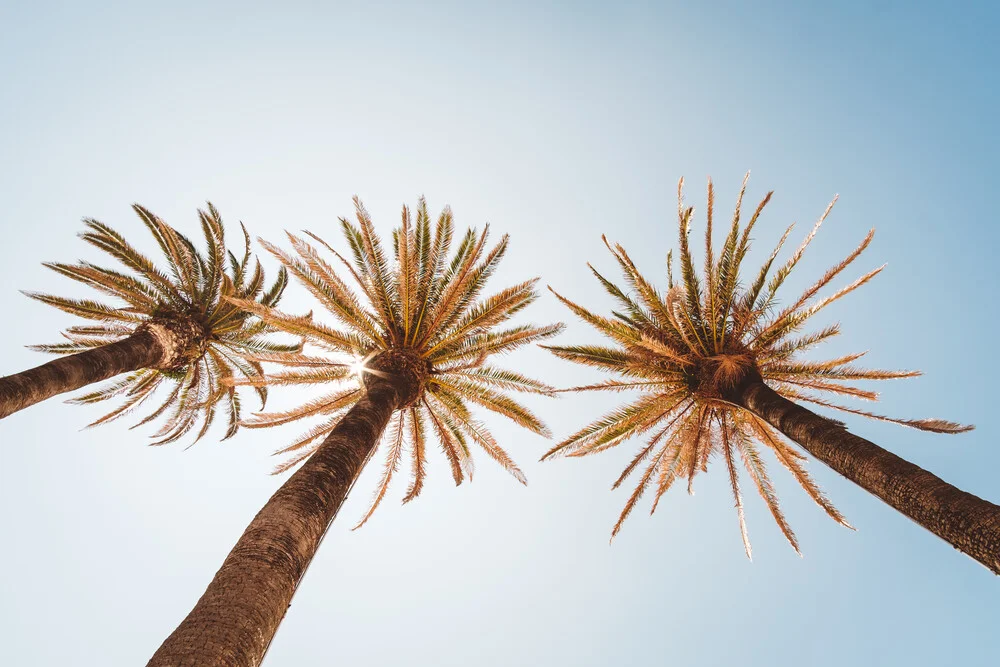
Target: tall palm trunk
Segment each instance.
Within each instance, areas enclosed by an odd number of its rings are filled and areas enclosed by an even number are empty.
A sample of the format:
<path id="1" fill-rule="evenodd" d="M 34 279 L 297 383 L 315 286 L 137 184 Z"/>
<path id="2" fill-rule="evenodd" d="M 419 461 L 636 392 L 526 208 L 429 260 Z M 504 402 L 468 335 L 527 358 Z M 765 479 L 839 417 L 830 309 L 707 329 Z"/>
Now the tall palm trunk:
<path id="1" fill-rule="evenodd" d="M 60 358 L 20 373 L 0 378 L 0 419 L 58 394 L 72 391 L 87 385 L 104 380 L 119 374 L 157 365 L 166 354 L 158 337 L 148 329 L 140 329 L 130 336 L 120 341 L 97 348 Z"/>
<path id="2" fill-rule="evenodd" d="M 840 424 L 824 418 L 781 396 L 758 379 L 744 384 L 733 391 L 731 400 L 755 413 L 822 462 L 984 565 L 996 574 L 1000 574 L 1000 507 L 951 485 L 929 472 L 862 438 L 852 434 Z"/>
<path id="3" fill-rule="evenodd" d="M 176 368 L 204 352 L 208 339 L 204 328 L 194 321 L 182 318 L 171 319 L 156 317 L 141 323 L 131 335 L 117 342 L 58 359 L 20 373 L 0 378 L 0 419 L 57 394 L 68 392 L 122 373 L 135 371 L 144 368 Z"/>
<path id="4" fill-rule="evenodd" d="M 154 654 L 146 667 L 254 667 L 259 664 L 284 615 L 299 582 L 314 555 L 323 536 L 378 442 L 404 391 L 389 379 L 366 378 L 367 393 L 345 416 L 306 463 L 271 497 L 247 528 L 192 611 Z"/>

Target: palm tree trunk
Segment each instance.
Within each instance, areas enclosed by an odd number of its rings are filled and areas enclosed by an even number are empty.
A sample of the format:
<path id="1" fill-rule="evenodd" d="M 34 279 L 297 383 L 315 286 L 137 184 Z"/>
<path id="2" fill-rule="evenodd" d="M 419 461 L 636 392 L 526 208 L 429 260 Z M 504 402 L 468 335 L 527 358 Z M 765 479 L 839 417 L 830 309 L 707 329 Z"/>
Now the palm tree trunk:
<path id="1" fill-rule="evenodd" d="M 0 378 L 0 419 L 57 394 L 68 392 L 90 384 L 104 380 L 119 374 L 157 365 L 165 354 L 159 338 L 147 328 L 141 328 L 132 335 L 122 340 L 90 350 L 60 358 L 20 373 Z"/>
<path id="2" fill-rule="evenodd" d="M 343 418 L 313 455 L 270 499 L 251 522 L 194 608 L 151 658 L 147 667 L 254 667 L 258 665 L 288 608 L 299 581 L 316 552 L 322 538 L 368 458 L 375 448 L 393 412 L 400 403 L 401 390 L 389 380 L 367 379 L 367 393 Z"/>
<path id="3" fill-rule="evenodd" d="M 1000 574 L 1000 507 L 951 485 L 929 472 L 864 439 L 852 434 L 841 424 L 824 418 L 783 397 L 757 379 L 733 390 L 732 401 L 755 413 L 835 471 L 863 488 L 985 566 L 996 574 Z"/>

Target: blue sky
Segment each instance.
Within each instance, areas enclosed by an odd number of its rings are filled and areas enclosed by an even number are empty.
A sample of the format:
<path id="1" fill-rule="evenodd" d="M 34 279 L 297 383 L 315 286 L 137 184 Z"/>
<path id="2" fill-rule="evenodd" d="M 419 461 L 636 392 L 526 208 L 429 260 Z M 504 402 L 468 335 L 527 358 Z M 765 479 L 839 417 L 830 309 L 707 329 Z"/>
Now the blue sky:
<path id="1" fill-rule="evenodd" d="M 704 178 L 714 176 L 720 212 L 731 208 L 744 171 L 752 170 L 749 200 L 777 191 L 756 234 L 758 256 L 795 220 L 800 236 L 837 192 L 841 198 L 789 287 L 790 295 L 852 249 L 872 225 L 878 231 L 856 272 L 889 262 L 882 276 L 826 314 L 846 329 L 826 354 L 868 349 L 871 366 L 923 369 L 924 377 L 880 386 L 882 410 L 899 416 L 937 416 L 978 425 L 973 433 L 949 438 L 849 419 L 850 428 L 969 491 L 998 502 L 995 389 L 1000 363 L 988 350 L 996 329 L 994 254 L 998 241 L 992 162 L 1000 149 L 997 10 L 988 3 L 519 3 L 376 5 L 372 3 L 188 4 L 12 3 L 0 5 L 0 285 L 7 325 L 0 329 L 3 375 L 45 361 L 23 345 L 54 340 L 70 319 L 17 293 L 18 289 L 83 294 L 39 264 L 92 256 L 75 236 L 84 215 L 107 222 L 147 244 L 129 204 L 140 201 L 180 229 L 195 232 L 195 209 L 211 198 L 228 222 L 270 239 L 304 227 L 339 243 L 334 222 L 360 194 L 384 233 L 396 222 L 400 206 L 425 193 L 433 210 L 450 203 L 461 226 L 491 224 L 514 241 L 496 285 L 538 275 L 572 299 L 606 307 L 584 263 L 615 272 L 600 235 L 623 243 L 641 267 L 662 282 L 664 253 L 676 243 L 674 188 L 681 175 L 703 225 Z M 335 659 L 362 665 L 498 665 L 719 664 L 737 660 L 747 665 L 991 665 L 999 649 L 1000 585 L 985 569 L 814 461 L 809 468 L 858 532 L 838 527 L 775 465 L 773 476 L 805 557 L 790 550 L 759 498 L 746 498 L 755 562 L 746 562 L 724 474 L 700 476 L 693 498 L 675 488 L 651 519 L 638 511 L 611 547 L 606 540 L 628 493 L 607 490 L 635 450 L 631 443 L 599 457 L 539 464 L 546 441 L 491 419 L 490 424 L 530 479 L 524 489 L 481 456 L 476 482 L 454 489 L 443 460 L 433 459 L 427 489 L 418 502 L 399 507 L 400 488 L 362 531 L 348 530 L 365 510 L 374 479 L 366 474 L 323 544 L 271 648 L 265 665 L 326 665 Z M 1 628 L 8 664 L 142 664 L 191 607 L 249 520 L 283 479 L 269 476 L 271 453 L 298 431 L 244 432 L 232 441 L 155 449 L 125 423 L 81 431 L 98 413 L 53 400 L 0 422 Z M 616 404 L 620 397 L 592 395 L 531 402 L 559 437 Z M 561 385 L 591 381 L 595 375 L 531 349 L 508 358 Z M 563 342 L 596 340 L 547 294 L 525 316 L 536 321 L 567 320 Z M 298 290 L 285 301 L 289 310 L 311 307 Z"/>

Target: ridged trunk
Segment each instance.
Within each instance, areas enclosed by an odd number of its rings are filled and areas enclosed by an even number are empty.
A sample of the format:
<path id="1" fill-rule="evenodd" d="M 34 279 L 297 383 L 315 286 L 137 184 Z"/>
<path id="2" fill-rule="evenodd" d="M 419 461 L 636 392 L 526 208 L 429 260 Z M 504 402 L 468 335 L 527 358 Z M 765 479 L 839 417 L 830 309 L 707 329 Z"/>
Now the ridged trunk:
<path id="1" fill-rule="evenodd" d="M 954 487 L 936 476 L 867 440 L 852 434 L 840 424 L 824 418 L 783 397 L 760 381 L 745 383 L 734 391 L 731 400 L 754 412 L 825 464 L 996 573 L 1000 575 L 1000 506 Z"/>
<path id="2" fill-rule="evenodd" d="M 281 486 L 251 522 L 196 605 L 150 660 L 147 667 L 254 667 L 259 664 L 291 602 L 294 593 L 323 536 L 376 445 L 406 390 L 386 380 L 367 379 L 367 393 L 345 416 L 305 464 Z"/>
<path id="3" fill-rule="evenodd" d="M 0 378 L 0 419 L 58 394 L 68 392 L 119 374 L 158 365 L 166 353 L 158 337 L 148 329 L 141 329 L 123 340 L 90 350 L 60 358 L 20 373 Z"/>

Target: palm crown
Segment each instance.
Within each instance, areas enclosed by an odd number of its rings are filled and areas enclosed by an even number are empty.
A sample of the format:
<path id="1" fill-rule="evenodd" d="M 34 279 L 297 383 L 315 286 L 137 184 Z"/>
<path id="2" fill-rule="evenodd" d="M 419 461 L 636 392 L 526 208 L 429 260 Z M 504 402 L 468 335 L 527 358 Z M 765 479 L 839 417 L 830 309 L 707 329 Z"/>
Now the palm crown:
<path id="1" fill-rule="evenodd" d="M 299 336 L 326 356 L 288 353 L 256 355 L 255 360 L 285 367 L 269 375 L 235 380 L 236 384 L 332 385 L 326 393 L 291 410 L 257 415 L 244 423 L 248 427 L 274 426 L 309 417 L 319 417 L 321 421 L 277 454 L 295 453 L 275 470 L 280 473 L 309 456 L 343 415 L 364 394 L 364 375 L 384 373 L 379 364 L 390 356 L 420 377 L 419 387 L 395 416 L 384 442 L 385 466 L 372 505 L 358 526 L 364 523 L 382 500 L 404 456 L 412 461 L 412 478 L 403 503 L 417 497 L 424 483 L 428 430 L 436 438 L 449 462 L 456 485 L 474 473 L 470 443 L 475 443 L 524 484 L 522 472 L 470 410 L 470 403 L 504 416 L 537 434 L 548 435 L 548 430 L 535 415 L 508 395 L 510 391 L 550 394 L 553 388 L 529 377 L 487 363 L 489 356 L 504 353 L 558 333 L 562 325 L 500 327 L 537 298 L 534 278 L 480 299 L 480 293 L 506 251 L 508 236 L 488 250 L 488 230 L 468 229 L 452 254 L 454 226 L 451 211 L 445 208 L 433 225 L 423 198 L 418 203 L 415 219 L 404 206 L 401 225 L 392 232 L 392 259 L 387 255 L 361 202 L 354 198 L 358 224 L 339 219 L 354 261 L 348 261 L 313 233 L 305 233 L 330 253 L 360 290 L 357 294 L 314 246 L 299 236 L 288 233 L 294 255 L 261 241 L 339 323 L 336 329 L 307 317 L 295 317 L 261 305 L 239 302 L 274 327 Z"/>
<path id="2" fill-rule="evenodd" d="M 110 227 L 94 219 L 84 219 L 87 231 L 81 234 L 82 239 L 120 261 L 131 273 L 123 273 L 82 261 L 76 264 L 46 263 L 46 267 L 116 298 L 125 305 L 31 293 L 26 295 L 96 323 L 68 328 L 63 335 L 70 342 L 31 346 L 37 350 L 59 354 L 73 354 L 122 340 L 153 321 L 169 328 L 185 342 L 185 349 L 177 350 L 163 368 L 144 368 L 69 401 L 85 405 L 121 397 L 121 405 L 91 424 L 96 425 L 126 415 L 147 401 L 162 386 L 169 387 L 165 400 L 135 426 L 163 417 L 155 445 L 179 439 L 201 421 L 196 440 L 201 438 L 212 424 L 220 405 L 229 418 L 225 439 L 236 433 L 240 419 L 240 400 L 229 379 L 260 376 L 262 366 L 251 358 L 249 353 L 290 352 L 301 349 L 301 344 L 285 344 L 266 337 L 275 329 L 227 300 L 232 297 L 249 300 L 269 308 L 277 303 L 287 283 L 287 273 L 283 267 L 271 287 L 265 291 L 265 271 L 255 258 L 251 266 L 250 237 L 243 227 L 245 246 L 241 259 L 226 249 L 221 216 L 210 202 L 207 211 L 198 212 L 208 251 L 202 253 L 188 238 L 139 205 L 132 206 L 165 254 L 168 270 L 166 274 Z M 266 388 L 260 387 L 258 391 L 262 404 L 266 399 Z"/>
<path id="3" fill-rule="evenodd" d="M 781 512 L 775 491 L 760 454 L 760 445 L 767 447 L 813 499 L 838 523 L 851 527 L 809 476 L 803 465 L 805 457 L 759 416 L 727 400 L 727 392 L 747 378 L 760 378 L 783 397 L 930 431 L 953 432 L 966 428 L 941 420 L 898 420 L 836 403 L 829 395 L 875 400 L 878 395 L 851 382 L 911 377 L 919 372 L 875 370 L 854 366 L 864 352 L 821 361 L 804 360 L 800 355 L 841 332 L 837 323 L 812 333 L 799 333 L 808 320 L 825 307 L 868 282 L 885 267 L 879 267 L 819 301 L 814 298 L 867 248 L 875 234 L 872 229 L 858 247 L 788 305 L 778 308 L 777 293 L 833 206 L 834 200 L 789 259 L 771 272 L 778 254 L 793 227 L 789 227 L 749 284 L 740 284 L 740 269 L 750 245 L 750 234 L 772 193 L 766 195 L 741 230 L 741 204 L 746 186 L 745 178 L 728 232 L 717 258 L 713 248 L 713 188 L 709 180 L 704 269 L 699 279 L 687 239 L 694 208 L 683 207 L 682 179 L 678 187 L 680 282 L 673 283 L 672 253 L 668 253 L 667 293 L 662 294 L 639 271 L 622 246 L 606 244 L 623 271 L 630 292 L 621 289 L 591 267 L 592 272 L 621 307 L 609 317 L 598 315 L 557 294 L 563 304 L 614 342 L 612 346 L 581 345 L 548 347 L 559 357 L 614 373 L 619 378 L 571 390 L 640 390 L 640 396 L 566 438 L 545 455 L 583 456 L 608 449 L 636 436 L 652 434 L 612 487 L 617 488 L 643 464 L 646 468 L 613 529 L 612 539 L 647 488 L 654 488 L 653 512 L 662 496 L 678 478 L 687 478 L 689 492 L 697 471 L 705 471 L 712 454 L 724 460 L 735 499 L 746 553 L 751 554 L 745 523 L 735 452 L 789 543 L 798 551 L 797 539 Z"/>

